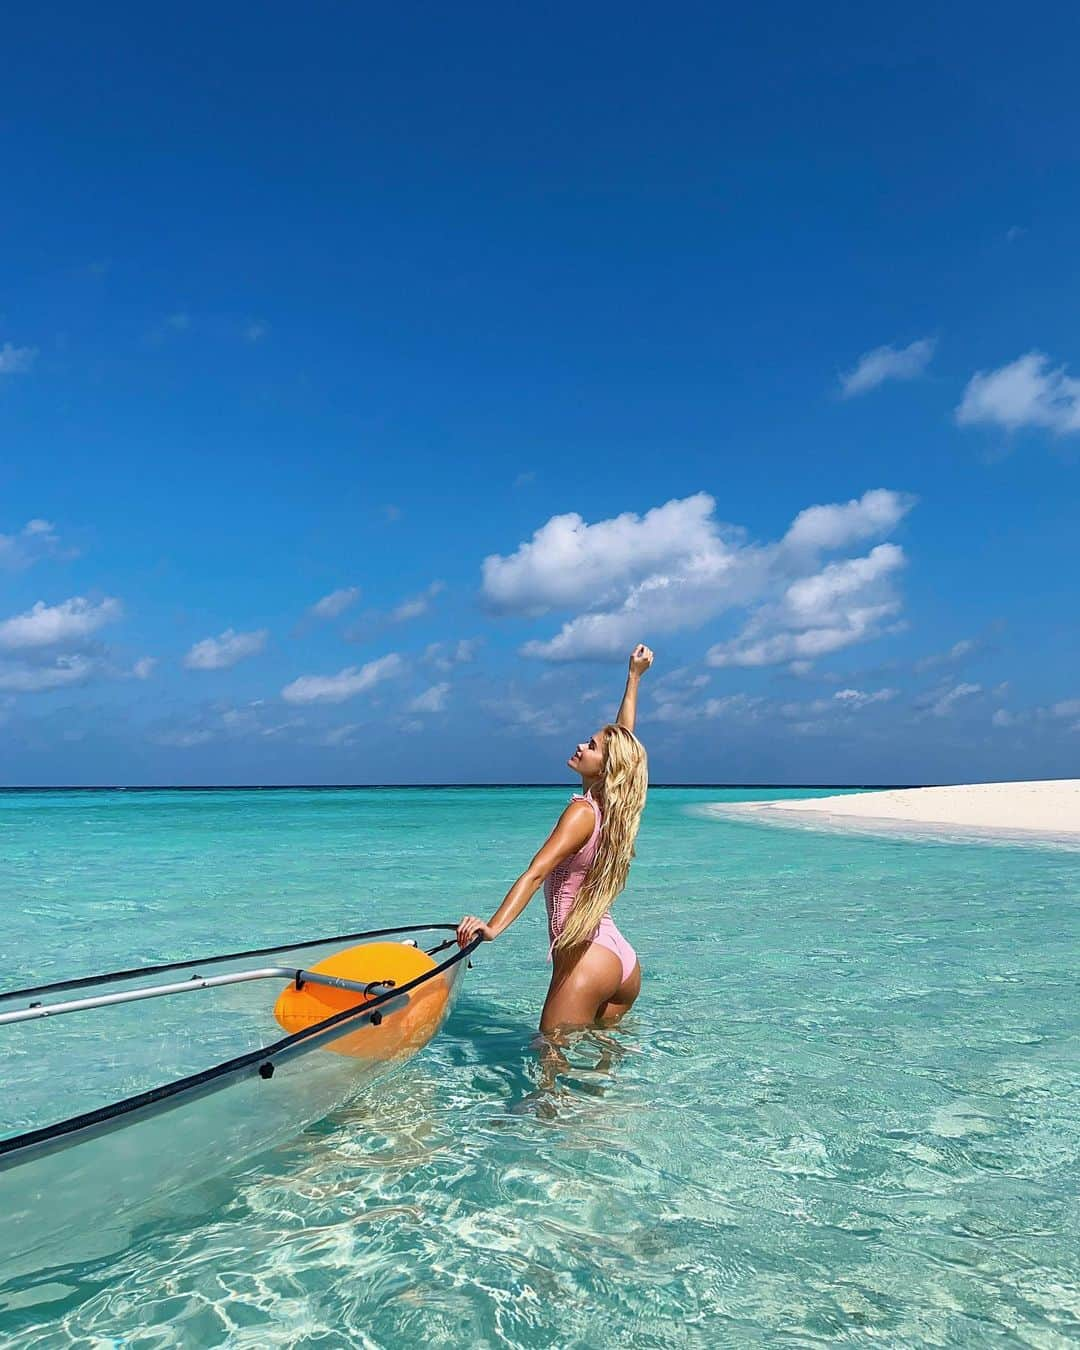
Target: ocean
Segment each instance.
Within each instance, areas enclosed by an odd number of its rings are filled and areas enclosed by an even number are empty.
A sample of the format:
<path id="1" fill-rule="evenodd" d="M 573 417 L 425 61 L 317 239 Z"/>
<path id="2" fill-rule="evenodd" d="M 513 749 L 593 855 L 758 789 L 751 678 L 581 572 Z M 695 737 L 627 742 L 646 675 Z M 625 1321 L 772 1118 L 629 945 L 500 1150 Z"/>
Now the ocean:
<path id="1" fill-rule="evenodd" d="M 6 1346 L 588 1346 L 1073 1346 L 1080 1337 L 1080 870 L 1076 853 L 1048 846 L 852 835 L 709 817 L 707 803 L 808 793 L 708 788 L 651 789 L 628 887 L 613 912 L 643 963 L 643 995 L 616 1030 L 580 1034 L 554 1084 L 545 1081 L 534 1034 L 549 975 L 542 894 L 505 935 L 478 950 L 448 1025 L 420 1055 L 284 1145 L 186 1191 L 148 1217 L 123 1249 L 95 1259 L 59 1259 L 35 1277 L 0 1282 L 0 1340 Z M 5 988 L 126 966 L 398 924 L 454 922 L 466 911 L 488 917 L 547 834 L 573 787 L 0 792 L 0 867 Z M 105 1053 L 103 1022 L 83 1021 L 87 1059 Z"/>

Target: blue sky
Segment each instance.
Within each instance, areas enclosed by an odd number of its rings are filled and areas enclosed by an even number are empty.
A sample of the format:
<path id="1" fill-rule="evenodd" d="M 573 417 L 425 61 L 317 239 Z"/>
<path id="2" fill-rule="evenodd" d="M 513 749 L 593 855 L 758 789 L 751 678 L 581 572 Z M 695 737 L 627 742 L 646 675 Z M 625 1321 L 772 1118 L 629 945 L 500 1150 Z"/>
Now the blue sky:
<path id="1" fill-rule="evenodd" d="M 1080 381 L 1076 236 L 1080 205 L 1075 6 L 1046 5 L 1024 24 L 1007 8 L 955 4 L 930 15 L 896 7 L 765 5 L 745 13 L 687 4 L 649 13 L 618 7 L 214 7 L 196 4 L 168 14 L 141 6 L 60 7 L 6 19 L 0 296 L 0 776 L 5 783 L 561 781 L 574 743 L 615 713 L 627 651 L 640 639 L 656 650 L 639 720 L 656 781 L 947 781 L 1075 775 L 1080 741 L 1076 563 Z"/>

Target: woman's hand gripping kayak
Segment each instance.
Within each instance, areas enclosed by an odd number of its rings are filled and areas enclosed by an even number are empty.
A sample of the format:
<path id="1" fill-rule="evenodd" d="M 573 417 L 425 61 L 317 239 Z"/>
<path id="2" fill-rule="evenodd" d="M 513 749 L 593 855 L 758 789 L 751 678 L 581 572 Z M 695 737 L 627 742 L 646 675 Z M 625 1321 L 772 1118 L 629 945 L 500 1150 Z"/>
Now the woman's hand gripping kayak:
<path id="1" fill-rule="evenodd" d="M 496 931 L 490 924 L 482 921 L 477 916 L 467 915 L 459 923 L 456 936 L 460 947 L 464 947 L 478 935 L 482 936 L 484 941 L 492 941 L 496 936 Z"/>

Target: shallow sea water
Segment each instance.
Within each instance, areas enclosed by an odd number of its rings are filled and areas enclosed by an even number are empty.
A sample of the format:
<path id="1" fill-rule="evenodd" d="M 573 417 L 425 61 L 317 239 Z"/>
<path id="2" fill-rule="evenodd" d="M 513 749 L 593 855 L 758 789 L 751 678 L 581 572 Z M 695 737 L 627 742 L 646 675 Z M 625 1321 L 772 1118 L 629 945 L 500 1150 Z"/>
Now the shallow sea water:
<path id="1" fill-rule="evenodd" d="M 7 1346 L 699 1346 L 1073 1346 L 1080 1341 L 1080 998 L 1080 856 L 1054 847 L 853 836 L 708 817 L 702 804 L 778 793 L 653 788 L 630 881 L 614 915 L 642 959 L 644 992 L 617 1030 L 579 1036 L 554 1087 L 543 1083 L 534 1032 L 548 977 L 542 896 L 500 941 L 480 948 L 447 1028 L 414 1060 L 284 1146 L 151 1212 L 125 1249 L 0 1284 L 0 1340 Z M 489 914 L 540 843 L 572 789 L 422 789 L 0 794 L 0 879 L 8 986 L 103 969 L 398 923 L 454 921 L 465 911 Z"/>

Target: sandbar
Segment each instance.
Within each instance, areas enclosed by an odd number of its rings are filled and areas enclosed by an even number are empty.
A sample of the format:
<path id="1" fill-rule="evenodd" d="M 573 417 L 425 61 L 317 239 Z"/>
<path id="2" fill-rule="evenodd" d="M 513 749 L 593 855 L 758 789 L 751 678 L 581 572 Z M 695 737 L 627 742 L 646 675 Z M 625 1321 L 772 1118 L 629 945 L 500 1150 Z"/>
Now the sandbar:
<path id="1" fill-rule="evenodd" d="M 811 823 L 817 819 L 837 827 L 845 821 L 914 826 L 955 827 L 978 832 L 1080 838 L 1080 779 L 980 783 L 907 789 L 870 790 L 835 796 L 716 804 L 708 809 L 720 815 L 754 816 L 767 820 Z"/>

